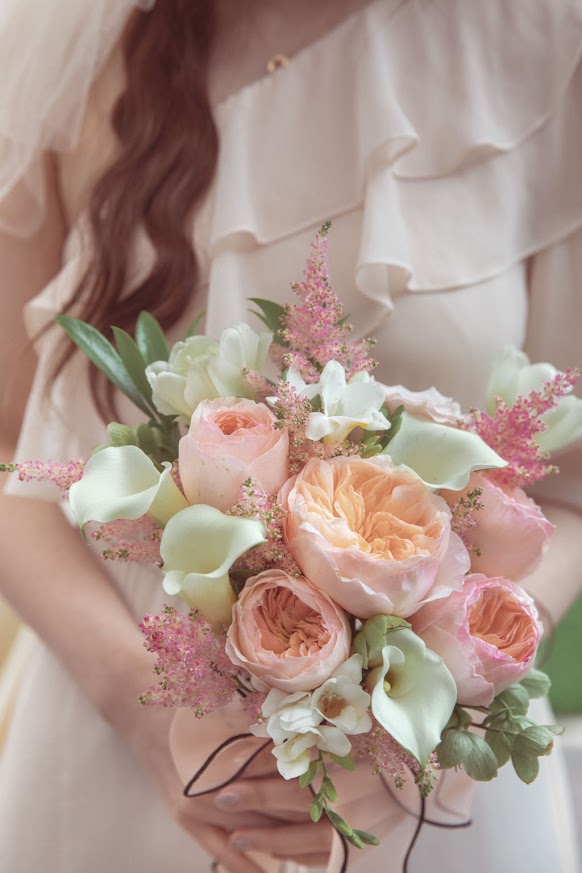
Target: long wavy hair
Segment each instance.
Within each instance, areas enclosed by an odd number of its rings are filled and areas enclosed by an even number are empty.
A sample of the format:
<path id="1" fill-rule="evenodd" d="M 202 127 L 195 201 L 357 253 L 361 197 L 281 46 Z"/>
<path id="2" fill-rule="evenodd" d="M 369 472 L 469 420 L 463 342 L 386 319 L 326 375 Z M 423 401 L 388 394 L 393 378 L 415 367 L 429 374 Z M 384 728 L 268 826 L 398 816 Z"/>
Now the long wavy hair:
<path id="1" fill-rule="evenodd" d="M 159 0 L 149 13 L 136 11 L 129 20 L 122 39 L 126 85 L 113 110 L 111 123 L 119 145 L 117 157 L 96 183 L 91 194 L 88 213 L 92 243 L 90 264 L 65 309 L 75 305 L 80 317 L 108 335 L 111 324 L 132 331 L 139 311 L 149 309 L 166 329 L 175 324 L 192 298 L 199 279 L 199 267 L 188 224 L 212 182 L 218 157 L 218 136 L 208 94 L 208 71 L 216 24 L 215 0 Z M 126 293 L 128 266 L 127 256 L 137 227 L 142 223 L 156 252 L 155 263 L 146 279 Z M 112 391 L 93 366 L 90 372 L 91 392 L 97 409 L 105 421 L 115 414 Z M 74 354 L 74 346 L 68 342 L 55 366 L 55 377 Z"/>

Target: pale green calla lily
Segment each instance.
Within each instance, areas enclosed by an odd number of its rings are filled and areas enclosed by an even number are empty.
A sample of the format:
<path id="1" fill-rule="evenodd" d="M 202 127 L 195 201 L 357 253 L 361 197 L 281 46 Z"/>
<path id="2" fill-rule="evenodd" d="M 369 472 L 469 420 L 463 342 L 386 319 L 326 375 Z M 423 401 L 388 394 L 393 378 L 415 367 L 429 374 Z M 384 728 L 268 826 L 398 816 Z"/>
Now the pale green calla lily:
<path id="1" fill-rule="evenodd" d="M 72 509 L 81 528 L 89 521 L 105 523 L 116 519 L 136 519 L 146 514 L 163 527 L 171 517 L 189 504 L 171 477 L 171 465 L 167 464 L 161 474 L 147 455 L 136 446 L 106 447 L 89 459 L 79 482 L 73 484 L 69 492 L 69 498 Z"/>
<path id="2" fill-rule="evenodd" d="M 160 553 L 163 560 L 164 589 L 168 594 L 181 596 L 190 607 L 198 610 L 209 623 L 217 627 L 231 623 L 231 607 L 237 599 L 230 583 L 228 571 L 237 558 L 253 547 L 265 541 L 266 525 L 260 520 L 226 515 L 213 507 L 201 503 L 186 508 L 173 517 L 166 526 L 160 544 Z"/>
<path id="3" fill-rule="evenodd" d="M 441 658 L 425 646 L 424 642 L 409 629 L 400 629 L 389 634 L 388 638 L 392 643 L 382 648 L 382 665 L 371 671 L 366 680 L 366 688 L 371 694 L 371 706 L 373 714 L 382 727 L 424 767 L 440 741 L 441 734 L 449 719 L 457 700 L 457 692 L 454 679 Z"/>
<path id="4" fill-rule="evenodd" d="M 413 470 L 430 489 L 439 489 L 462 490 L 466 486 L 473 471 L 482 469 L 503 468 L 507 463 L 477 435 L 468 431 L 435 423 L 429 420 L 403 412 L 400 426 L 383 453 L 388 454 L 396 466 L 403 465 Z"/>

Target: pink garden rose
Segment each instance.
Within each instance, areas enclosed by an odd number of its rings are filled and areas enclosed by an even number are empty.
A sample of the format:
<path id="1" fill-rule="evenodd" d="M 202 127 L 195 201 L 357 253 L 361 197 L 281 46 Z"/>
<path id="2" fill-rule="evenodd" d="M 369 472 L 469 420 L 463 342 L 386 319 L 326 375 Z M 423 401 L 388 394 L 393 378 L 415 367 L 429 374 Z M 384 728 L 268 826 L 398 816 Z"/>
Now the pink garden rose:
<path id="1" fill-rule="evenodd" d="M 179 472 L 186 497 L 191 504 L 204 503 L 225 511 L 238 502 L 242 485 L 250 476 L 268 494 L 276 493 L 288 477 L 288 437 L 286 429 L 275 429 L 276 418 L 264 404 L 232 397 L 200 402 L 192 417 L 188 434 L 179 441 Z"/>
<path id="2" fill-rule="evenodd" d="M 383 386 L 385 390 L 385 405 L 392 414 L 399 406 L 403 406 L 405 411 L 410 414 L 429 419 L 437 423 L 455 425 L 462 416 L 462 410 L 458 403 L 451 398 L 443 395 L 434 387 L 429 388 L 422 391 L 412 391 L 401 385 L 393 385 L 389 386 Z"/>
<path id="3" fill-rule="evenodd" d="M 445 599 L 426 605 L 411 618 L 413 631 L 422 638 L 428 647 L 442 657 L 457 685 L 459 702 L 466 705 L 488 706 L 497 694 L 523 677 L 532 666 L 542 634 L 542 628 L 533 599 L 517 584 L 502 578 L 488 578 L 480 574 L 471 574 L 466 579 L 461 591 L 455 592 Z"/>
<path id="4" fill-rule="evenodd" d="M 233 620 L 227 633 L 226 652 L 232 663 L 246 669 L 254 678 L 257 689 L 264 690 L 274 687 L 289 693 L 312 690 L 322 685 L 340 665 L 348 659 L 350 653 L 351 631 L 346 615 L 329 597 L 317 590 L 304 577 L 293 577 L 283 571 L 274 569 L 262 573 L 248 580 L 237 602 L 233 607 Z"/>
<path id="5" fill-rule="evenodd" d="M 289 512 L 284 525 L 285 542 L 304 574 L 345 609 L 357 617 L 364 619 L 380 614 L 411 615 L 424 603 L 444 596 L 461 587 L 464 574 L 469 568 L 469 556 L 459 537 L 450 530 L 450 510 L 444 500 L 430 492 L 412 470 L 395 468 L 386 455 L 369 460 L 353 457 L 338 457 L 331 460 L 311 460 L 299 474 L 284 485 L 279 495 L 280 502 Z"/>
<path id="6" fill-rule="evenodd" d="M 473 473 L 464 492 L 444 491 L 440 493 L 451 506 L 475 487 L 483 489 L 478 501 L 484 506 L 473 514 L 478 526 L 467 531 L 464 538 L 467 545 L 479 550 L 481 554 L 471 553 L 471 570 L 493 577 L 498 576 L 515 581 L 523 579 L 535 570 L 547 548 L 554 526 L 546 518 L 538 505 L 520 488 L 505 489 L 495 484 L 485 474 Z"/>

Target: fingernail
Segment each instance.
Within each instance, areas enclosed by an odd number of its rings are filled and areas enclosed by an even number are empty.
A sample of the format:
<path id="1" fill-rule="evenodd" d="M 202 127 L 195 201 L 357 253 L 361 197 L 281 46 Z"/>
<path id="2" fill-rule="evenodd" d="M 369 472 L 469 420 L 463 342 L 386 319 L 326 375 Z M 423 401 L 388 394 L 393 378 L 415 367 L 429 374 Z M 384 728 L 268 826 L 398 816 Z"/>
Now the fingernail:
<path id="1" fill-rule="evenodd" d="M 230 841 L 230 846 L 234 849 L 238 851 L 246 851 L 254 847 L 254 841 L 250 837 L 243 835 L 237 835 L 232 837 Z"/>
<path id="2" fill-rule="evenodd" d="M 240 799 L 239 794 L 235 792 L 227 792 L 217 796 L 215 800 L 215 806 L 221 809 L 231 809 L 239 805 Z"/>

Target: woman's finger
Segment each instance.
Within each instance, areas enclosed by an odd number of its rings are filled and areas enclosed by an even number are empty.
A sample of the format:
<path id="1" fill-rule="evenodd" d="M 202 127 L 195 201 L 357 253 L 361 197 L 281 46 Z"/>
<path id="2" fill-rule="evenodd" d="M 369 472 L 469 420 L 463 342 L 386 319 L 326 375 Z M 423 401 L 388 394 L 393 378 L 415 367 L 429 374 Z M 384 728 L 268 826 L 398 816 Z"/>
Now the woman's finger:
<path id="1" fill-rule="evenodd" d="M 219 810 L 237 812 L 258 812 L 277 818 L 290 819 L 294 821 L 309 819 L 309 806 L 312 798 L 309 792 L 299 786 L 297 780 L 285 780 L 278 774 L 277 776 L 254 779 L 242 779 L 218 792 L 214 801 L 215 805 Z"/>
<path id="2" fill-rule="evenodd" d="M 232 873 L 264 873 L 264 870 L 245 855 L 229 844 L 229 835 L 219 828 L 205 824 L 201 824 L 187 828 L 200 845 L 216 862 L 220 869 Z"/>
<path id="3" fill-rule="evenodd" d="M 269 828 L 258 828 L 235 830 L 228 841 L 231 848 L 244 852 L 257 850 L 268 852 L 279 857 L 287 858 L 328 853 L 331 847 L 332 835 L 332 830 L 329 824 L 322 822 L 315 824 L 311 821 L 306 824 L 295 825 L 273 826 Z"/>

